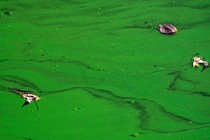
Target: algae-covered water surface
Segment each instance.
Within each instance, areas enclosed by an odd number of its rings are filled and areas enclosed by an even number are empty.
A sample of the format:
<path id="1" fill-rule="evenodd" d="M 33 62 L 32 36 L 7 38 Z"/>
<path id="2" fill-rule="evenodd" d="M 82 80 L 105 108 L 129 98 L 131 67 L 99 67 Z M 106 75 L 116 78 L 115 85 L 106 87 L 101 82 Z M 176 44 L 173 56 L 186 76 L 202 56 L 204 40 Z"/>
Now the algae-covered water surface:
<path id="1" fill-rule="evenodd" d="M 46 139 L 53 140 L 105 140 L 109 139 L 116 140 L 130 140 L 134 139 L 143 140 L 210 140 L 210 69 L 206 68 L 202 72 L 202 65 L 196 68 L 192 66 L 194 56 L 201 57 L 210 62 L 210 2 L 206 0 L 200 1 L 195 0 L 189 1 L 181 0 L 173 1 L 167 0 L 159 1 L 155 0 L 147 1 L 141 0 L 135 1 L 119 0 L 109 1 L 95 0 L 91 1 L 73 0 L 55 0 L 51 1 L 33 0 L 29 1 L 23 0 L 12 1 L 8 0 L 0 0 L 0 108 L 0 140 L 42 140 Z M 24 99 L 13 92 L 10 88 L 29 91 L 42 98 L 23 107 Z M 161 34 L 157 29 L 158 25 L 166 23 L 173 24 L 179 31 L 172 35 Z"/>

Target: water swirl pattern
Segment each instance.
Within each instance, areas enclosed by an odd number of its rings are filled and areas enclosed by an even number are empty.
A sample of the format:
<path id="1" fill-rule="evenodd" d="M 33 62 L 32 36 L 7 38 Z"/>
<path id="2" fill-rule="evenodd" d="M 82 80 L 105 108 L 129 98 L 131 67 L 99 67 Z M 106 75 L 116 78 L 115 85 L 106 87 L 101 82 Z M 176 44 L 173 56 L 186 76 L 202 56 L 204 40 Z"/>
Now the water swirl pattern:
<path id="1" fill-rule="evenodd" d="M 57 140 L 75 139 L 80 140 L 88 139 L 95 140 L 119 139 L 124 140 L 140 139 L 151 140 L 161 139 L 174 140 L 180 139 L 185 140 L 209 140 L 210 126 L 210 78 L 210 68 L 202 71 L 202 67 L 192 67 L 193 56 L 205 56 L 205 60 L 210 60 L 209 48 L 210 44 L 210 32 L 209 28 L 210 2 L 206 1 L 154 1 L 107 1 L 55 0 L 51 2 L 45 1 L 12 1 L 0 0 L 0 7 L 0 97 L 0 119 L 0 138 L 10 140 L 42 140 L 46 139 Z M 12 92 L 9 88 L 29 91 L 41 98 L 38 102 L 39 111 L 33 102 L 21 108 L 24 100 Z M 155 27 L 162 23 L 175 24 L 179 32 L 171 36 L 160 34 Z"/>

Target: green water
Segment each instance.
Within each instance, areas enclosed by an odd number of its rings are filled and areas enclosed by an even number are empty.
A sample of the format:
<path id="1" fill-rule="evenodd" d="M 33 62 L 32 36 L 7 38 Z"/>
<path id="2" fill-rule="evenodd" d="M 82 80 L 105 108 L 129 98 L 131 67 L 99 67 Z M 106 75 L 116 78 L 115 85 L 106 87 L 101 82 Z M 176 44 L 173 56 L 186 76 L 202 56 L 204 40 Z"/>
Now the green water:
<path id="1" fill-rule="evenodd" d="M 0 0 L 0 120 L 0 140 L 42 140 L 46 139 L 53 140 L 130 140 L 134 139 L 143 140 L 210 140 L 210 87 L 210 68 L 201 72 L 201 68 L 192 68 L 192 58 L 196 55 L 201 56 L 210 61 L 210 34 L 210 4 L 209 0 L 175 1 L 166 0 L 162 1 L 153 0 L 149 1 L 135 1 L 96 1 L 57 0 L 51 1 L 28 1 L 20 0 L 16 1 Z M 25 100 L 15 94 L 7 88 L 11 87 L 24 90 L 29 90 L 40 96 L 41 100 L 37 102 L 39 111 L 34 103 L 21 107 Z M 179 32 L 171 36 L 160 34 L 155 28 L 158 24 L 171 23 L 178 27 Z"/>

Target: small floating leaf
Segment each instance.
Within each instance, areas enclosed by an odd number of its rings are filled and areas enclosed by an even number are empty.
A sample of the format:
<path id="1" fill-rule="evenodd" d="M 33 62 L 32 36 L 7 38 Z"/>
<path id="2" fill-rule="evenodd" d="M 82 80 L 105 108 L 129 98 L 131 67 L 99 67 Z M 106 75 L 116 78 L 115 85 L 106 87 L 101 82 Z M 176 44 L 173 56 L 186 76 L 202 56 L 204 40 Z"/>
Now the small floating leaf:
<path id="1" fill-rule="evenodd" d="M 129 136 L 136 137 L 137 137 L 141 134 L 139 133 L 134 133 Z"/>

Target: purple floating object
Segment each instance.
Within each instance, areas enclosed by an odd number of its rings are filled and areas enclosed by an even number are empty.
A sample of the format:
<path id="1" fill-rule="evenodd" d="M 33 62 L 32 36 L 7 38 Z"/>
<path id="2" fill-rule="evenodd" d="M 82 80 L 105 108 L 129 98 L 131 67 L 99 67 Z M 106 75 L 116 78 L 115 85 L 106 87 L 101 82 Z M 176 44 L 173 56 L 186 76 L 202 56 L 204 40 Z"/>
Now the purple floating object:
<path id="1" fill-rule="evenodd" d="M 204 65 L 206 68 L 209 67 L 209 62 L 205 61 L 204 60 Z"/>
<path id="2" fill-rule="evenodd" d="M 177 29 L 174 25 L 170 24 L 159 24 L 158 28 L 156 29 L 158 29 L 160 33 L 165 34 L 173 34 L 177 32 Z"/>

